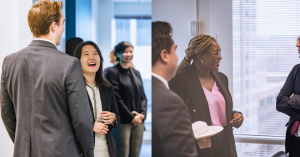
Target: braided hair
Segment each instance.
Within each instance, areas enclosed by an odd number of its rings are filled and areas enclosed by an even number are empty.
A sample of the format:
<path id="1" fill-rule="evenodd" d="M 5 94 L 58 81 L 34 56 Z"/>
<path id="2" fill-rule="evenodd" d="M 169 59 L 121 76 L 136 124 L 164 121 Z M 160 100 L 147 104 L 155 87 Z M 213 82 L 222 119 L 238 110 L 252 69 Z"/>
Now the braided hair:
<path id="1" fill-rule="evenodd" d="M 179 65 L 177 69 L 177 73 L 178 72 L 182 71 L 186 69 L 190 66 L 191 62 L 197 55 L 205 53 L 208 49 L 212 43 L 216 41 L 214 38 L 208 35 L 202 34 L 201 34 L 192 38 L 189 42 L 188 47 L 185 51 L 186 54 L 184 58 Z"/>

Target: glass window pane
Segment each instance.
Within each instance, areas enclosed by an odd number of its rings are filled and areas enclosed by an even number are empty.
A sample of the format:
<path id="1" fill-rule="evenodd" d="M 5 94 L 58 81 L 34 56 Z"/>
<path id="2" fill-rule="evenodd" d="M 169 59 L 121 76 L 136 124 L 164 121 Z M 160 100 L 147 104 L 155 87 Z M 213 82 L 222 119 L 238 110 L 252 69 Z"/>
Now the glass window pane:
<path id="1" fill-rule="evenodd" d="M 118 42 L 126 41 L 130 42 L 130 19 L 115 19 L 116 27 L 116 44 L 120 43 Z"/>
<path id="2" fill-rule="evenodd" d="M 285 136 L 286 129 L 285 125 L 290 117 L 276 110 L 276 98 L 286 79 L 293 66 L 297 64 L 299 56 L 296 45 L 296 41 L 300 33 L 300 15 L 299 0 L 286 1 L 282 0 L 269 1 L 263 0 L 247 0 L 242 1 L 238 0 L 233 0 L 232 3 L 233 13 L 232 15 L 233 21 L 233 95 L 234 109 L 242 112 L 246 116 L 243 125 L 238 129 L 233 130 L 235 134 L 249 134 L 271 136 Z M 267 156 L 280 149 L 284 150 L 282 145 L 274 145 L 246 144 L 237 143 L 238 156 Z"/>
<path id="3" fill-rule="evenodd" d="M 279 151 L 284 151 L 285 149 L 284 145 L 278 145 L 262 144 L 244 143 L 236 143 L 236 145 L 237 155 L 240 157 L 268 157 L 275 153 Z"/>
<path id="4" fill-rule="evenodd" d="M 135 35 L 137 35 L 137 45 L 139 46 L 150 45 L 151 47 L 151 19 L 137 19 L 136 21 L 137 27 L 137 32 L 139 32 Z"/>

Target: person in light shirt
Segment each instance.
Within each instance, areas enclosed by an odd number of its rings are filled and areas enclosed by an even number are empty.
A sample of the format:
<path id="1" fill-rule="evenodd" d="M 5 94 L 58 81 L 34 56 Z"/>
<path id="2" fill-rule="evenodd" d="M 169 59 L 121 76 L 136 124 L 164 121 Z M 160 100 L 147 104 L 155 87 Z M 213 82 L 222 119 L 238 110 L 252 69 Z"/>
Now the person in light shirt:
<path id="1" fill-rule="evenodd" d="M 103 77 L 103 60 L 101 52 L 97 45 L 92 41 L 82 42 L 82 43 L 78 45 L 73 55 L 80 60 L 85 81 L 86 85 L 86 90 L 89 97 L 90 103 L 90 110 L 91 108 L 93 113 L 94 119 L 94 126 L 95 138 L 94 157 L 114 157 L 114 154 L 112 128 L 116 128 L 120 123 L 120 119 L 116 101 L 113 89 L 109 82 Z"/>

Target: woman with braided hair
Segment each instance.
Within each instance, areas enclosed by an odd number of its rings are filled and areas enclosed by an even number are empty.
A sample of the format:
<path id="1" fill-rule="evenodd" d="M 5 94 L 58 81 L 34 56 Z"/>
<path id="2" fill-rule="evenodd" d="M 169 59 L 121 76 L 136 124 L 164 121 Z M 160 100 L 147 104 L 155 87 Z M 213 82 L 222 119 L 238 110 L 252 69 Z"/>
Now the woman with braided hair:
<path id="1" fill-rule="evenodd" d="M 170 89 L 177 93 L 184 101 L 187 106 L 193 122 L 199 121 L 203 121 L 210 125 L 215 125 L 224 127 L 223 131 L 214 136 L 211 137 L 211 147 L 201 149 L 202 156 L 217 157 L 237 157 L 236 151 L 235 142 L 232 130 L 232 127 L 238 128 L 242 125 L 243 117 L 241 113 L 233 110 L 233 104 L 231 95 L 228 88 L 228 79 L 226 75 L 218 71 L 219 69 L 221 59 L 222 59 L 220 46 L 214 38 L 208 35 L 201 34 L 194 37 L 190 40 L 188 47 L 185 51 L 186 55 L 178 67 L 176 76 L 169 82 Z"/>

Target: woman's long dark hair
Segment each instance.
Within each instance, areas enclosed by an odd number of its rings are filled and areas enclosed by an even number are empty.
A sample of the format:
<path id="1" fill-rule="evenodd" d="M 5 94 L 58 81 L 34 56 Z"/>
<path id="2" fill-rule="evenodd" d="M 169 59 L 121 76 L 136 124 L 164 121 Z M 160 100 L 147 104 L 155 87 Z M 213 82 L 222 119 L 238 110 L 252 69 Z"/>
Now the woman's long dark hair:
<path id="1" fill-rule="evenodd" d="M 99 48 L 94 42 L 90 41 L 86 41 L 79 44 L 75 50 L 73 56 L 79 59 L 80 60 L 82 53 L 82 48 L 87 45 L 91 45 L 95 47 L 96 50 L 100 57 L 100 66 L 97 72 L 96 73 L 95 79 L 96 85 L 99 89 L 103 89 L 108 88 L 110 87 L 110 83 L 104 78 L 103 73 L 103 64 L 104 60 L 102 56 L 101 52 Z"/>

